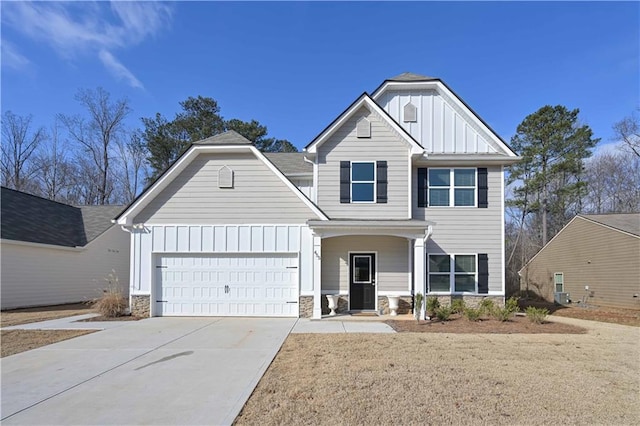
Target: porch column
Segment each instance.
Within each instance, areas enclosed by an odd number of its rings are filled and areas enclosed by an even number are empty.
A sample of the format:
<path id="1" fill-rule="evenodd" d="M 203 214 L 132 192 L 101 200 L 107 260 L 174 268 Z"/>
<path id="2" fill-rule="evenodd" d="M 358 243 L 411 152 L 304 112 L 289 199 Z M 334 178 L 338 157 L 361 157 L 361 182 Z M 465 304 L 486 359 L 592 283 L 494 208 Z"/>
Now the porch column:
<path id="1" fill-rule="evenodd" d="M 314 234 L 313 239 L 313 254 L 314 258 L 313 269 L 313 289 L 314 293 L 313 306 L 313 312 L 312 319 L 321 319 L 322 312 L 321 305 L 321 299 L 322 295 L 321 290 L 321 237 Z"/>
<path id="2" fill-rule="evenodd" d="M 414 269 L 414 295 L 418 293 L 422 293 L 424 295 L 426 291 L 425 282 L 425 274 L 426 270 L 425 265 L 425 260 L 426 256 L 425 251 L 425 239 L 421 238 L 416 238 L 413 243 L 414 251 L 414 257 L 413 261 Z"/>

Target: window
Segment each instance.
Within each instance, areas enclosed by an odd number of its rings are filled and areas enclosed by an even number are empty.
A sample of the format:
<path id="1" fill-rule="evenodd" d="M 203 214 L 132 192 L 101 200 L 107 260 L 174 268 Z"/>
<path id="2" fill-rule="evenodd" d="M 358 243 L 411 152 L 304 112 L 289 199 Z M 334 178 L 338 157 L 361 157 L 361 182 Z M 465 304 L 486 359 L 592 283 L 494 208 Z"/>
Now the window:
<path id="1" fill-rule="evenodd" d="M 429 292 L 453 292 L 457 293 L 468 292 L 475 293 L 477 281 L 477 266 L 476 255 L 455 255 L 438 254 L 434 255 L 429 255 L 428 268 Z"/>
<path id="2" fill-rule="evenodd" d="M 555 292 L 564 292 L 563 273 L 554 273 Z"/>
<path id="3" fill-rule="evenodd" d="M 428 206 L 476 206 L 476 169 L 465 169 L 461 168 L 451 169 L 446 169 L 430 168 L 428 171 Z"/>
<path id="4" fill-rule="evenodd" d="M 375 162 L 351 162 L 351 202 L 375 202 Z"/>

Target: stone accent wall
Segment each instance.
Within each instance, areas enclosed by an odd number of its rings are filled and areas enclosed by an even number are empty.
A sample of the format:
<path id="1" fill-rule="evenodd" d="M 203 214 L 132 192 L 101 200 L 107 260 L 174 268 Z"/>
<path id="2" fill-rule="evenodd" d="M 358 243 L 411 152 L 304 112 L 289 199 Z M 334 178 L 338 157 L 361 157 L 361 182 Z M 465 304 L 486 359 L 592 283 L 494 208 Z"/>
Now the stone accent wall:
<path id="1" fill-rule="evenodd" d="M 458 295 L 438 295 L 437 297 L 441 305 L 450 305 L 453 300 L 458 299 L 462 299 L 467 307 L 471 307 L 476 308 L 479 306 L 483 299 L 489 299 L 493 300 L 496 305 L 500 307 L 504 307 L 504 296 L 498 296 L 466 295 L 462 296 Z M 427 295 L 428 298 L 432 296 Z"/>
<path id="2" fill-rule="evenodd" d="M 397 311 L 398 314 L 407 314 L 412 312 L 413 302 L 412 296 L 401 296 L 399 302 L 399 307 Z M 386 315 L 391 314 L 388 306 L 388 300 L 387 296 L 378 296 L 378 310 L 381 314 Z"/>
<path id="3" fill-rule="evenodd" d="M 131 295 L 131 314 L 135 316 L 142 317 L 150 317 L 150 295 Z"/>
<path id="4" fill-rule="evenodd" d="M 311 318 L 313 314 L 313 296 L 299 296 L 299 318 Z"/>

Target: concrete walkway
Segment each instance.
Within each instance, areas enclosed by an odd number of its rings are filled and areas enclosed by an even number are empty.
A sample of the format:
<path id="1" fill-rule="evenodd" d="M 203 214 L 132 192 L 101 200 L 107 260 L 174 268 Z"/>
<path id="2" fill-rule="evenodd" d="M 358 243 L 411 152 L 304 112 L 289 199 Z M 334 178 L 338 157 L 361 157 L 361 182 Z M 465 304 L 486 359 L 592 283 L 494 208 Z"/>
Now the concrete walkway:
<path id="1" fill-rule="evenodd" d="M 329 319 L 316 320 L 304 319 L 299 319 L 293 329 L 291 333 L 396 333 L 393 329 L 379 319 L 375 320 L 351 320 L 348 316 L 342 320 L 338 320 L 333 318 Z"/>
<path id="2" fill-rule="evenodd" d="M 2 385 L 1 424 L 94 425 L 120 424 L 187 425 L 222 425 L 231 424 L 277 353 L 297 319 L 275 318 L 152 318 L 141 321 L 122 322 L 120 326 L 0 359 Z"/>
<path id="3" fill-rule="evenodd" d="M 91 318 L 99 316 L 99 314 L 85 314 L 45 321 L 30 323 L 7 327 L 2 327 L 2 330 L 14 330 L 18 329 L 25 330 L 101 330 L 121 327 L 130 323 L 130 321 L 81 321 Z"/>

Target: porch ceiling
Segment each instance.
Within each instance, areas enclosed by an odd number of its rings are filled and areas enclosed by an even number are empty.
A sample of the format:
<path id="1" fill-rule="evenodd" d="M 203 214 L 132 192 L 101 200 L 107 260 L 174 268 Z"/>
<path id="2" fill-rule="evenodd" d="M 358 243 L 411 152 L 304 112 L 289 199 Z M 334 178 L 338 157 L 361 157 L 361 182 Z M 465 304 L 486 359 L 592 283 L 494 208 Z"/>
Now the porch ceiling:
<path id="1" fill-rule="evenodd" d="M 412 220 L 368 220 L 346 219 L 338 219 L 336 220 L 308 220 L 307 224 L 315 234 L 323 238 L 353 235 L 380 235 L 401 237 L 411 239 L 426 239 L 431 233 L 431 228 L 435 223 L 430 221 Z"/>

